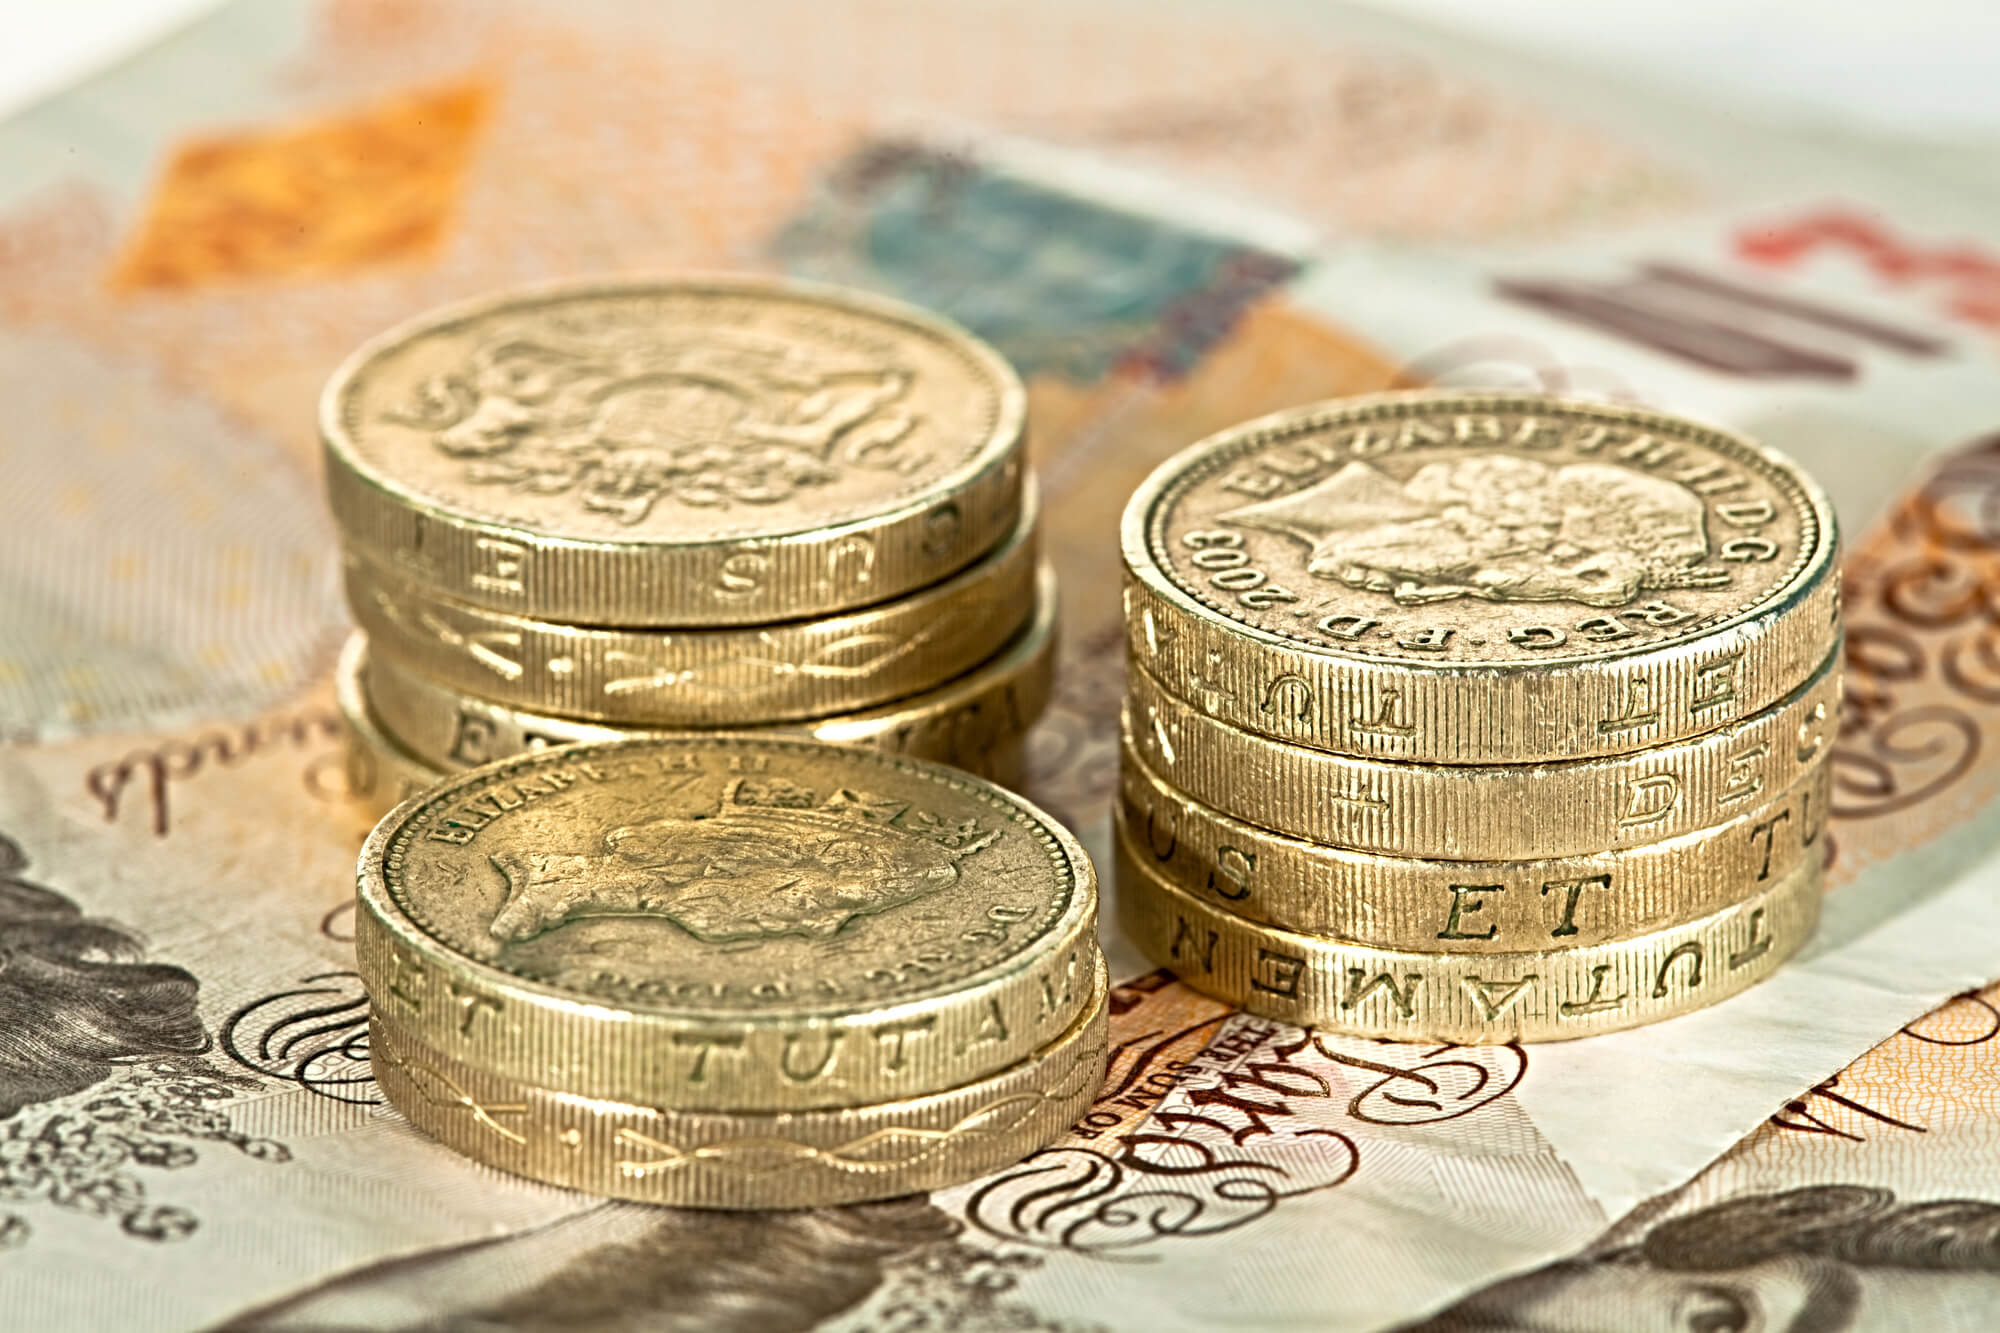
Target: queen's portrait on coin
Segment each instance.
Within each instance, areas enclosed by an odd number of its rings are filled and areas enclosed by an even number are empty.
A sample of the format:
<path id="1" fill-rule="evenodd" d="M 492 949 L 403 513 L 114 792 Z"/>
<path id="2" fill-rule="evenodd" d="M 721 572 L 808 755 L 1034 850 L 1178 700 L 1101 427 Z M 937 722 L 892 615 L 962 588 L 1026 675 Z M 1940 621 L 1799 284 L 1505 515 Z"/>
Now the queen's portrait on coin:
<path id="1" fill-rule="evenodd" d="M 789 935 L 817 938 L 830 936 L 858 917 L 876 914 L 947 888 L 958 880 L 960 860 L 988 846 L 996 834 L 944 823 L 918 832 L 890 822 L 905 806 L 842 789 L 812 807 L 756 803 L 742 784 L 732 784 L 717 814 L 665 817 L 614 827 L 603 835 L 603 851 L 586 854 L 496 853 L 490 860 L 507 882 L 507 897 L 489 932 L 495 942 L 529 940 L 572 920 L 590 916 L 655 917 L 671 922 L 704 943 L 725 944 Z"/>
<path id="2" fill-rule="evenodd" d="M 1413 605 L 1469 597 L 1495 601 L 1570 601 L 1598 607 L 1626 606 L 1647 590 L 1718 586 L 1729 581 L 1725 572 L 1700 568 L 1709 553 L 1702 498 L 1682 484 L 1614 464 L 1574 463 L 1557 466 L 1505 455 L 1482 455 L 1451 462 L 1429 462 L 1403 483 L 1367 462 L 1352 462 L 1310 488 L 1225 513 L 1224 521 L 1292 536 L 1312 546 L 1308 572 Z"/>

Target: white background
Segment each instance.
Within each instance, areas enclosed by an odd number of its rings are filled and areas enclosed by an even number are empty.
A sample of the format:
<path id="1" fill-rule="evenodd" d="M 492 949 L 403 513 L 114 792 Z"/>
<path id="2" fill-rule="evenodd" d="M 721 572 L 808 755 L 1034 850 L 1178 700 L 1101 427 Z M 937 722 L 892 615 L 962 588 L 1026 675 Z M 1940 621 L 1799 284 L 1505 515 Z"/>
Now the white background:
<path id="1" fill-rule="evenodd" d="M 1531 0 L 1361 0 L 1368 6 L 1510 44 L 1532 46 L 1713 100 L 1733 101 L 1760 115 L 1878 133 L 2000 142 L 2000 0 Z M 82 77 L 205 10 L 211 0 L 0 0 L 0 116 Z M 1213 0 L 1220 8 L 1247 0 Z"/>

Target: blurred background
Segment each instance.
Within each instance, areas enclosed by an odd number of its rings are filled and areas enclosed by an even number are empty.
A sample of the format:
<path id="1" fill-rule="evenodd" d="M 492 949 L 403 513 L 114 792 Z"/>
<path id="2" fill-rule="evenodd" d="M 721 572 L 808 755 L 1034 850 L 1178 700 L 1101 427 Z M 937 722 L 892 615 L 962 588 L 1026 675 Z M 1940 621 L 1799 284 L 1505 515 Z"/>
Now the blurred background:
<path id="1" fill-rule="evenodd" d="M 0 396 L 16 420 L 0 461 L 60 502 L 53 521 L 0 532 L 1 735 L 36 736 L 255 710 L 322 678 L 344 622 L 318 490 L 310 406 L 329 369 L 354 343 L 422 306 L 563 272 L 666 267 L 749 267 L 879 290 L 940 309 L 995 342 L 1026 374 L 1049 493 L 1076 490 L 1050 540 L 1075 566 L 1065 638 L 1081 647 L 1116 599 L 1101 528 L 1152 461 L 1203 432 L 1281 404 L 1400 383 L 1502 383 L 1646 402 L 1746 429 L 1814 467 L 1854 532 L 1876 519 L 1924 461 L 1993 427 L 2000 262 L 1985 239 L 2000 211 L 2000 102 L 1986 67 L 2000 44 L 2000 4 L 1963 0 L 1861 5 L 1820 0 L 1626 0 L 1588 12 L 1557 0 L 1010 0 L 685 3 L 248 0 L 223 10 L 202 0 L 0 1 Z M 120 451 L 146 438 L 150 472 Z"/>
<path id="2" fill-rule="evenodd" d="M 2000 97 L 1993 92 L 1992 52 L 2000 49 L 2000 6 L 1985 0 L 1908 0 L 1896 5 L 1851 0 L 1624 0 L 1583 9 L 1568 0 L 1364 0 L 1355 5 L 1567 59 L 1600 63 L 1607 73 L 1637 75 L 1674 92 L 1735 101 L 1749 114 L 1819 124 L 1830 131 L 1907 136 L 1970 148 L 2000 139 Z M 77 0 L 56 6 L 29 0 L 0 0 L 8 40 L 0 44 L 0 115 L 72 82 L 211 8 L 213 0 Z M 1966 169 L 1979 169 L 1977 155 L 1966 152 Z"/>

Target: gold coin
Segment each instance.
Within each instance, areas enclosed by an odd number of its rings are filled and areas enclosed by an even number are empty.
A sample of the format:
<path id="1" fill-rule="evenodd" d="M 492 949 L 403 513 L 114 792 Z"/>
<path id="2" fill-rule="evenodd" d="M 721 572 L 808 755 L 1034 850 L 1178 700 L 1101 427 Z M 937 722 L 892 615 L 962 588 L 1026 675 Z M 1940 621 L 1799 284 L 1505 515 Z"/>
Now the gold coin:
<path id="1" fill-rule="evenodd" d="M 335 674 L 335 695 L 345 738 L 347 791 L 378 819 L 403 802 L 442 782 L 445 774 L 415 757 L 384 732 L 371 711 L 361 673 L 366 641 L 359 634 L 350 636 L 343 648 Z"/>
<path id="2" fill-rule="evenodd" d="M 506 760 L 460 775 L 392 812 L 366 840 L 359 863 L 358 968 L 379 1009 L 426 1044 L 495 1074 L 563 1092 L 691 1110 L 781 1110 L 851 1105 L 936 1092 L 1020 1062 L 1068 1027 L 1089 999 L 1097 900 L 1094 870 L 1074 838 L 1023 799 L 957 771 L 870 751 L 805 740 L 722 734 L 564 747 Z"/>
<path id="3" fill-rule="evenodd" d="M 1343 399 L 1275 414 L 1213 436 L 1165 463 L 1132 496 L 1122 523 L 1130 657 L 1178 695 L 1241 730 L 1335 752 L 1426 763 L 1523 763 L 1625 753 L 1697 735 L 1762 710 L 1791 693 L 1828 655 L 1838 632 L 1837 538 L 1833 513 L 1822 491 L 1789 460 L 1738 436 L 1659 413 L 1521 394 L 1422 391 Z"/>
<path id="4" fill-rule="evenodd" d="M 1457 860 L 1525 860 L 1601 853 L 1720 825 L 1799 784 L 1832 741 L 1840 702 L 1840 661 L 1831 657 L 1787 699 L 1763 712 L 1700 736 L 1626 755 L 1530 765 L 1428 765 L 1351 757 L 1269 739 L 1232 727 L 1168 693 L 1141 668 L 1128 670 L 1125 735 L 1147 766 L 1189 797 L 1251 824 L 1307 841 L 1377 854 Z"/>
<path id="5" fill-rule="evenodd" d="M 1018 521 L 1025 394 L 1017 376 L 993 350 L 958 327 L 899 303 L 831 288 L 747 276 L 606 280 L 512 292 L 422 315 L 363 346 L 332 376 L 319 406 L 332 507 L 349 543 L 372 559 L 459 602 L 568 623 L 637 626 L 741 625 L 832 614 L 898 597 L 948 577 L 1006 538 Z"/>
<path id="6" fill-rule="evenodd" d="M 949 764 L 1011 787 L 1019 778 L 1023 735 L 1045 709 L 1052 683 L 1058 599 L 1055 572 L 1044 563 L 1038 575 L 1034 618 L 993 658 L 942 686 L 876 709 L 795 723 L 783 730 Z M 355 634 L 349 654 L 358 656 L 369 702 L 381 725 L 412 753 L 439 770 L 456 771 L 534 749 L 563 744 L 630 738 L 643 732 L 520 710 L 469 695 L 387 662 L 367 659 L 364 635 Z"/>
<path id="7" fill-rule="evenodd" d="M 1001 650 L 1033 614 L 1037 568 L 1034 503 L 1030 499 L 1013 534 L 1003 546 L 946 581 L 882 605 L 816 620 L 688 631 L 587 628 L 518 616 L 452 601 L 350 552 L 346 572 L 348 601 L 376 656 L 460 691 L 524 709 L 598 721 L 658 727 L 753 726 L 862 710 L 920 693 L 971 670 Z"/>
<path id="8" fill-rule="evenodd" d="M 528 1084 L 464 1062 L 417 1038 L 378 1009 L 370 1021 L 371 1062 L 383 1091 L 412 1124 L 456 1151 L 500 1169 L 556 1185 L 658 1204 L 737 1209 L 825 1206 L 943 1188 L 967 1182 L 1018 1161 L 1058 1138 L 1087 1112 L 1105 1074 L 1107 1046 L 1107 989 L 1101 957 L 1093 963 L 1091 999 L 1053 1041 L 1020 1062 L 962 1086 L 887 1103 L 817 1110 L 753 1113 L 702 1112 L 576 1096 Z"/>
<path id="9" fill-rule="evenodd" d="M 1761 801 L 1723 826 L 1599 854 L 1524 861 L 1452 861 L 1380 856 L 1303 842 L 1249 825 L 1184 796 L 1151 772 L 1129 747 L 1124 748 L 1118 821 L 1130 846 L 1154 871 L 1202 901 L 1253 922 L 1372 948 L 1463 953 L 1497 953 L 1584 946 L 1624 939 L 1710 914 L 1785 876 L 1808 855 L 1819 856 L 1831 776 L 1826 762 L 1816 763 L 1801 784 Z"/>
<path id="10" fill-rule="evenodd" d="M 1822 899 L 1822 860 L 1808 857 L 1786 877 L 1707 917 L 1618 942 L 1535 952 L 1476 954 L 1381 950 L 1324 940 L 1247 921 L 1176 888 L 1143 863 L 1147 857 L 1118 841 L 1116 895 L 1120 924 L 1139 950 L 1198 990 L 1264 1017 L 1361 1036 L 1471 1044 L 1560 1040 L 1626 1028 L 1682 1014 L 1734 995 L 1769 974 L 1811 934 Z"/>

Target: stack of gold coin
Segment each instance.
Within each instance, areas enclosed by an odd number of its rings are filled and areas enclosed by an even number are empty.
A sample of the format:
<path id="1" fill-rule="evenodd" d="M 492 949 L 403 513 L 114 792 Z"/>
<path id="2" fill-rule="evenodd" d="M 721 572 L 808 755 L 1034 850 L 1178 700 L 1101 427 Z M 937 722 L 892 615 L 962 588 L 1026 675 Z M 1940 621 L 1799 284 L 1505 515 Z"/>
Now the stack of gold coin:
<path id="1" fill-rule="evenodd" d="M 930 758 L 1012 782 L 1023 732 L 1046 703 L 1054 643 L 1055 581 L 1038 563 L 1035 493 L 1023 462 L 1024 388 L 996 352 L 960 329 L 897 303 L 832 289 L 751 278 L 618 281 L 516 292 L 422 316 L 365 345 L 334 374 L 320 404 L 330 500 L 345 541 L 347 594 L 359 627 L 339 670 L 341 704 L 377 787 L 394 795 L 462 769 L 539 746 L 692 729 L 774 728 Z"/>
<path id="2" fill-rule="evenodd" d="M 371 998 L 370 1057 L 384 1093 L 413 1124 L 468 1157 L 550 1183 L 656 1203 L 732 1208 L 824 1206 L 955 1185 L 1014 1162 L 1058 1137 L 1087 1110 L 1106 1069 L 1107 981 L 1096 935 L 1096 877 L 1081 847 L 1051 818 L 997 786 L 945 766 L 805 738 L 694 734 L 545 749 L 467 771 L 392 810 L 369 836 L 359 860 L 358 966 Z"/>
<path id="3" fill-rule="evenodd" d="M 1814 928 L 1820 900 L 1828 751 L 1840 698 L 1836 525 L 1824 494 L 1791 462 L 1741 437 L 1667 415 L 1521 394 L 1396 393 L 1318 404 L 1251 422 L 1199 443 L 1159 468 L 1131 499 L 1122 528 L 1130 660 L 1117 836 L 1120 919 L 1142 949 L 1194 985 L 1260 1014 L 1367 1036 L 1471 1043 L 1560 1039 L 1648 1022 L 1718 1001 L 1770 973 Z"/>

